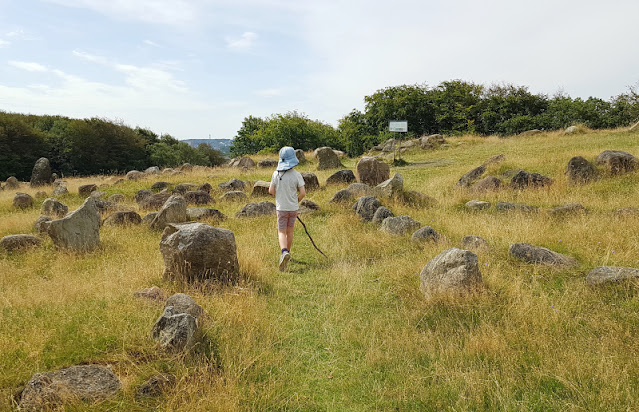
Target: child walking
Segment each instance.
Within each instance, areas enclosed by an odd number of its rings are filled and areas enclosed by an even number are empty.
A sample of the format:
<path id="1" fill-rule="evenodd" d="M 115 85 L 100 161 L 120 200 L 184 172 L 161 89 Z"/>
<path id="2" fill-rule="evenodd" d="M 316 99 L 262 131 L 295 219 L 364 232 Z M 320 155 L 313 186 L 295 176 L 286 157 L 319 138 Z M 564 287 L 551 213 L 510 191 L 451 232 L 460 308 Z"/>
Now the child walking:
<path id="1" fill-rule="evenodd" d="M 299 162 L 296 156 L 295 151 L 292 147 L 286 146 L 280 149 L 279 155 L 280 159 L 276 171 L 273 173 L 269 188 L 269 193 L 275 196 L 276 202 L 276 207 L 278 231 L 278 238 L 281 251 L 281 255 L 279 261 L 279 270 L 284 272 L 291 257 L 290 253 L 293 239 L 294 227 L 299 207 L 299 202 L 306 196 L 305 183 L 302 176 L 298 171 L 293 169 Z"/>

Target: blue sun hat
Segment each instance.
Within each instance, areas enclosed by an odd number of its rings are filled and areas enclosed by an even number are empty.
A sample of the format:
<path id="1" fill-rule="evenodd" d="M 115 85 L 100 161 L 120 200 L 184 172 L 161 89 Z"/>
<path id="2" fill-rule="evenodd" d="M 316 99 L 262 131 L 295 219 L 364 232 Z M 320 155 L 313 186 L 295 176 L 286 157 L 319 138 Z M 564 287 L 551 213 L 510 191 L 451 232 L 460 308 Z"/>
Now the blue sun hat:
<path id="1" fill-rule="evenodd" d="M 286 146 L 281 148 L 279 155 L 280 159 L 276 170 L 279 171 L 285 171 L 291 169 L 300 163 L 296 156 L 295 151 L 292 147 Z"/>

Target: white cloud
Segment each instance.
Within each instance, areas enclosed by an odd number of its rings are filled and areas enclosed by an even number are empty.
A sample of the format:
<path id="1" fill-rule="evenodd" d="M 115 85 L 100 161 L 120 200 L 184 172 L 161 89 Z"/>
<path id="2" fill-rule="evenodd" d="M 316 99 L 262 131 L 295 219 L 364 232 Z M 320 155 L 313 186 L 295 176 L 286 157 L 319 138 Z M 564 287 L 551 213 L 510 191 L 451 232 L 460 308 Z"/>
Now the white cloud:
<path id="1" fill-rule="evenodd" d="M 0 48 L 8 46 L 11 44 L 10 42 L 2 39 L 0 39 Z"/>
<path id="2" fill-rule="evenodd" d="M 179 0 L 137 0 L 133 1 L 129 0 L 44 0 L 52 3 L 68 7 L 83 8 L 93 10 L 99 13 L 120 19 L 131 20 L 139 20 L 152 23 L 181 26 L 195 22 L 200 14 L 195 1 Z"/>
<path id="3" fill-rule="evenodd" d="M 12 66 L 26 71 L 33 72 L 47 72 L 48 70 L 46 67 L 40 64 L 32 62 L 11 61 L 7 62 Z"/>
<path id="4" fill-rule="evenodd" d="M 258 38 L 257 34 L 253 32 L 245 32 L 238 38 L 227 37 L 226 40 L 227 44 L 227 48 L 234 50 L 243 51 L 252 49 L 255 43 Z"/>

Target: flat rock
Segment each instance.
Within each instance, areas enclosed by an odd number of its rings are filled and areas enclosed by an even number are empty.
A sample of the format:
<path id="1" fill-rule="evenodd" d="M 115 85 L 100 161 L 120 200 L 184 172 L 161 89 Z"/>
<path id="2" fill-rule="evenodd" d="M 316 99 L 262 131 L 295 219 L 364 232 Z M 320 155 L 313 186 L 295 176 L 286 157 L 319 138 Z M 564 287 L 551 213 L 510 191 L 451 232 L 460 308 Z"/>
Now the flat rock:
<path id="1" fill-rule="evenodd" d="M 600 266 L 591 270 L 586 277 L 586 283 L 590 285 L 599 285 L 619 282 L 639 278 L 639 269 L 627 267 Z"/>
<path id="2" fill-rule="evenodd" d="M 367 184 L 361 183 L 352 183 L 345 189 L 348 190 L 355 197 L 364 196 L 368 196 L 373 195 L 374 191 L 374 189 Z"/>
<path id="3" fill-rule="evenodd" d="M 4 248 L 7 251 L 11 252 L 19 250 L 28 248 L 37 247 L 41 245 L 41 240 L 37 237 L 33 235 L 25 234 L 16 234 L 4 236 L 0 241 L 0 247 Z"/>
<path id="4" fill-rule="evenodd" d="M 216 209 L 210 208 L 204 208 L 198 207 L 196 208 L 187 208 L 187 218 L 192 221 L 197 220 L 202 220 L 209 219 L 221 221 L 228 219 L 222 212 Z"/>
<path id="5" fill-rule="evenodd" d="M 516 258 L 532 264 L 540 264 L 558 267 L 567 267 L 576 266 L 578 263 L 574 258 L 558 253 L 546 248 L 532 245 L 527 243 L 515 243 L 510 246 L 509 251 L 510 255 Z"/>
<path id="6" fill-rule="evenodd" d="M 470 210 L 476 211 L 477 210 L 483 210 L 487 209 L 491 207 L 491 203 L 489 202 L 475 199 L 465 203 L 465 207 Z"/>
<path id="7" fill-rule="evenodd" d="M 314 212 L 320 210 L 320 206 L 316 203 L 313 201 L 309 199 L 304 199 L 300 202 L 299 213 L 300 214 L 306 214 Z"/>
<path id="8" fill-rule="evenodd" d="M 267 216 L 276 214 L 276 206 L 273 202 L 263 201 L 258 203 L 249 203 L 244 206 L 240 211 L 236 213 L 236 217 L 241 218 L 252 217 Z"/>
<path id="9" fill-rule="evenodd" d="M 407 215 L 403 215 L 396 217 L 389 217 L 383 220 L 380 229 L 382 231 L 396 235 L 404 235 L 413 232 L 421 227 L 421 223 L 415 220 L 411 217 Z"/>
<path id="10" fill-rule="evenodd" d="M 466 187 L 470 186 L 473 182 L 482 176 L 486 169 L 486 165 L 483 164 L 471 170 L 462 176 L 457 183 L 458 186 Z"/>
<path id="11" fill-rule="evenodd" d="M 520 203 L 500 202 L 496 204 L 496 209 L 500 211 L 509 211 L 530 212 L 534 212 L 538 211 L 538 207 L 528 205 Z"/>
<path id="12" fill-rule="evenodd" d="M 236 190 L 237 191 L 230 191 L 223 194 L 220 198 L 221 201 L 226 201 L 237 202 L 246 201 L 248 197 L 247 196 L 244 192 Z"/>
<path id="13" fill-rule="evenodd" d="M 165 297 L 164 291 L 160 288 L 156 286 L 151 286 L 153 287 L 143 289 L 139 291 L 134 292 L 134 297 L 146 299 L 154 301 L 164 301 Z"/>
<path id="14" fill-rule="evenodd" d="M 606 150 L 598 155 L 595 160 L 595 164 L 605 167 L 610 174 L 617 175 L 627 173 L 636 170 L 638 162 L 636 158 L 631 154 L 626 152 L 620 151 Z"/>
<path id="15" fill-rule="evenodd" d="M 109 216 L 104 220 L 103 225 L 110 226 L 117 226 L 138 225 L 142 223 L 142 218 L 137 212 L 133 211 L 117 211 Z"/>
<path id="16" fill-rule="evenodd" d="M 492 176 L 488 176 L 481 179 L 472 185 L 470 188 L 471 192 L 480 193 L 491 191 L 496 191 L 502 187 L 502 181 L 498 177 Z"/>
<path id="17" fill-rule="evenodd" d="M 552 208 L 547 210 L 548 214 L 554 217 L 557 217 L 572 214 L 586 213 L 587 209 L 579 203 L 572 203 Z"/>
<path id="18" fill-rule="evenodd" d="M 349 184 L 355 182 L 356 180 L 355 174 L 350 169 L 346 169 L 335 172 L 326 179 L 326 184 L 342 184 L 344 183 Z"/>
<path id="19" fill-rule="evenodd" d="M 19 405 L 20 409 L 29 410 L 50 410 L 62 405 L 75 402 L 78 400 L 92 402 L 113 398 L 121 389 L 121 383 L 119 379 L 109 368 L 99 365 L 79 365 L 59 370 L 54 372 L 40 373 L 35 374 L 28 382 L 22 392 Z"/>

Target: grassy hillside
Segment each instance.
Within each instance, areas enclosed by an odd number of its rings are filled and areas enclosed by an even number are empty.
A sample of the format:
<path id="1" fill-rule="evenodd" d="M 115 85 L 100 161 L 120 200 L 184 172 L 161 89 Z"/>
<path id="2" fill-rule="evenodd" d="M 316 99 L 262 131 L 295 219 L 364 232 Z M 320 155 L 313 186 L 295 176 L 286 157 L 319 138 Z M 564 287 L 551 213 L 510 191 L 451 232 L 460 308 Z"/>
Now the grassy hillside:
<path id="1" fill-rule="evenodd" d="M 639 217 L 614 217 L 613 210 L 639 204 L 639 172 L 600 180 L 587 186 L 569 186 L 563 173 L 570 158 L 579 155 L 591 160 L 604 149 L 623 150 L 639 156 L 639 135 L 623 131 L 601 131 L 575 135 L 546 134 L 508 139 L 465 137 L 449 139 L 451 146 L 433 151 L 414 150 L 403 155 L 410 165 L 390 170 L 404 175 L 405 187 L 435 197 L 437 205 L 421 209 L 386 200 L 381 201 L 398 216 L 406 214 L 440 232 L 445 240 L 422 247 L 411 244 L 408 237 L 380 233 L 375 225 L 360 222 L 349 207 L 327 203 L 340 186 L 323 186 L 331 171 L 316 171 L 312 160 L 298 170 L 316 172 L 323 188 L 308 194 L 323 210 L 303 218 L 318 246 L 329 256 L 328 261 L 315 251 L 301 228 L 297 226 L 290 272 L 277 272 L 278 249 L 274 218 L 238 219 L 232 217 L 244 204 L 219 202 L 213 205 L 230 217 L 219 225 L 234 231 L 242 274 L 240 285 L 206 290 L 170 283 L 162 279 L 163 264 L 158 245 L 161 235 L 144 227 L 102 227 L 100 250 L 82 255 L 55 250 L 48 238 L 42 248 L 16 254 L 0 253 L 0 410 L 11 409 L 13 397 L 35 372 L 48 371 L 80 363 L 110 364 L 123 382 L 124 390 L 117 399 L 99 404 L 78 406 L 77 410 L 635 410 L 639 409 L 639 295 L 636 283 L 595 289 L 584 284 L 585 273 L 599 265 L 639 267 Z M 188 356 L 171 355 L 155 347 L 149 332 L 163 306 L 134 298 L 133 292 L 153 285 L 191 295 L 209 314 L 203 326 L 209 340 L 204 350 Z M 492 248 L 478 253 L 485 289 L 474 296 L 425 299 L 419 291 L 419 272 L 429 260 L 447 248 L 458 247 L 464 235 L 481 235 Z M 551 188 L 519 192 L 507 189 L 478 196 L 454 185 L 463 174 L 497 154 L 505 154 L 506 162 L 489 167 L 491 174 L 519 168 L 553 177 Z M 463 203 L 475 198 L 492 202 L 511 201 L 547 208 L 577 201 L 589 209 L 589 214 L 552 218 L 545 213 L 466 211 Z M 510 243 L 527 242 L 576 257 L 581 264 L 575 269 L 555 270 L 518 261 L 507 256 Z M 42 199 L 33 210 L 22 212 L 11 208 L 14 191 L 0 191 L 0 236 L 32 232 Z M 169 181 L 218 184 L 235 176 L 244 180 L 270 180 L 271 170 L 240 171 L 220 168 L 195 170 L 185 176 L 161 177 Z M 136 399 L 135 390 L 157 372 L 175 375 L 177 383 L 158 398 Z M 82 203 L 76 188 L 83 183 L 114 183 L 112 176 L 68 180 L 71 194 L 60 199 L 72 210 Z M 107 194 L 124 193 L 130 206 L 137 190 L 149 187 L 156 179 L 106 186 Z M 344 160 L 346 167 L 355 169 L 356 159 Z M 36 192 L 25 186 L 19 191 Z"/>

